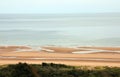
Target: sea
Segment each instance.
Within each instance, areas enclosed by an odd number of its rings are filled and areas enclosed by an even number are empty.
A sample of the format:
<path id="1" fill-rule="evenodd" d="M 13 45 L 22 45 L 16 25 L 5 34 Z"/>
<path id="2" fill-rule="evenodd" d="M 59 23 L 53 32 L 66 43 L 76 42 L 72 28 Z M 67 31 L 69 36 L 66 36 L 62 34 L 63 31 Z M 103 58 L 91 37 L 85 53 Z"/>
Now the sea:
<path id="1" fill-rule="evenodd" d="M 117 14 L 111 13 L 102 13 L 98 14 L 0 14 L 0 45 L 20 45 L 39 46 L 120 46 L 120 15 L 118 12 Z"/>

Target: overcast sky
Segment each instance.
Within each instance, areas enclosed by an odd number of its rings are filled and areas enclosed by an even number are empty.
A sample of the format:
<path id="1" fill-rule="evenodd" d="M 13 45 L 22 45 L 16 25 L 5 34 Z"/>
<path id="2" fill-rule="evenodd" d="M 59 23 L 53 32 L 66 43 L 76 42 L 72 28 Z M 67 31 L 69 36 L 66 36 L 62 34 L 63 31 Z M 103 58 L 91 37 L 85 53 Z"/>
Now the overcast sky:
<path id="1" fill-rule="evenodd" d="M 120 0 L 0 0 L 0 13 L 97 13 L 112 12 L 120 12 Z"/>

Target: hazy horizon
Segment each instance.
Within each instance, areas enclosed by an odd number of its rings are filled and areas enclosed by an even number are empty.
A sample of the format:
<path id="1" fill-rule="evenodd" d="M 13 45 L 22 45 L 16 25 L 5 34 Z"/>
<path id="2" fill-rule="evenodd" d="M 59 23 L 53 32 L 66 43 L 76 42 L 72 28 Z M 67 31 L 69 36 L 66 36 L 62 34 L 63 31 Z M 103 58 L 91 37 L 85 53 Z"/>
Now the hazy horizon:
<path id="1" fill-rule="evenodd" d="M 29 13 L 34 14 L 34 13 L 43 14 L 64 14 L 64 13 L 68 14 L 71 13 L 69 14 L 80 13 L 107 13 L 105 12 L 109 13 L 113 12 L 114 13 L 120 13 L 120 4 L 119 6 L 120 1 L 118 0 L 58 0 L 60 1 L 52 0 L 1 0 L 0 3 L 0 13 L 6 14 L 7 13 L 11 13 L 15 14 L 16 13 L 21 14 L 19 13 L 25 14 Z"/>

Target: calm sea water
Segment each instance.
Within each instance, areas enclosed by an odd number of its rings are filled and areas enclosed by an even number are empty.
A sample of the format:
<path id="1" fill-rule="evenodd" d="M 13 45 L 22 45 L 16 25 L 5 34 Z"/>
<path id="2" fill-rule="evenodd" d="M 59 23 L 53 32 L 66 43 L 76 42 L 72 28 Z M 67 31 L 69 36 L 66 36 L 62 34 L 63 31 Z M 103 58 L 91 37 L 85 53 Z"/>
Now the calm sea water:
<path id="1" fill-rule="evenodd" d="M 116 14 L 109 14 L 111 15 L 103 14 L 100 14 L 96 15 L 0 15 L 0 45 L 28 45 L 39 46 L 50 45 L 69 46 L 120 46 L 120 14 L 114 15 Z"/>

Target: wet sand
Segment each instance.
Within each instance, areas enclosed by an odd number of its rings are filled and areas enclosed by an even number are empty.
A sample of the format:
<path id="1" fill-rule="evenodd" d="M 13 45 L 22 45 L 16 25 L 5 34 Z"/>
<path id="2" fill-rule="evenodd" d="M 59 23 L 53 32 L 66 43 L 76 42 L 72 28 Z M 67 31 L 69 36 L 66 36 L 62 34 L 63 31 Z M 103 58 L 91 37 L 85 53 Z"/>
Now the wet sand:
<path id="1" fill-rule="evenodd" d="M 120 48 L 118 47 L 62 47 L 50 46 L 38 47 L 33 49 L 32 47 L 24 46 L 1 46 L 0 49 L 0 65 L 7 64 L 14 64 L 20 62 L 26 62 L 30 64 L 39 64 L 43 62 L 46 62 L 51 63 L 49 62 L 64 64 L 71 65 L 82 66 L 80 65 L 91 66 L 115 66 L 120 67 Z M 74 52 L 84 52 L 82 53 L 72 53 Z M 89 53 L 83 53 L 85 52 L 91 52 Z"/>

